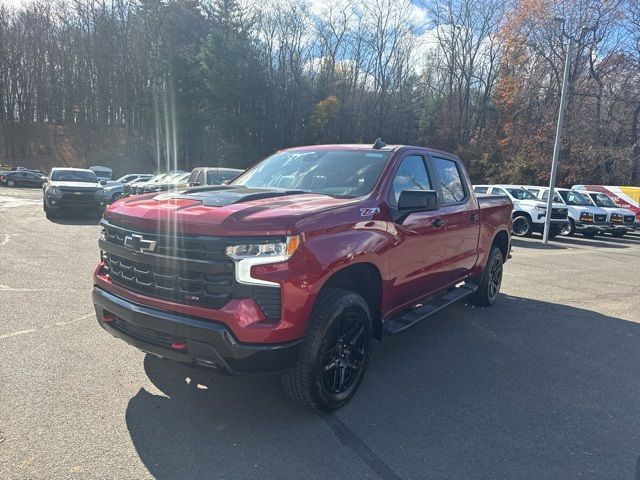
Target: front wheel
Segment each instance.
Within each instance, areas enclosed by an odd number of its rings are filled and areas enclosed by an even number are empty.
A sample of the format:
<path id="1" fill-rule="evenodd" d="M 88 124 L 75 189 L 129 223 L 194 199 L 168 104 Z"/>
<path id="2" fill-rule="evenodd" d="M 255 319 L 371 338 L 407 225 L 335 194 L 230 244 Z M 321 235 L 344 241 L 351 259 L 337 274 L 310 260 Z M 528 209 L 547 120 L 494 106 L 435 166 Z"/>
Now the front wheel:
<path id="1" fill-rule="evenodd" d="M 584 231 L 586 232 L 582 232 L 582 235 L 586 238 L 590 238 L 588 239 L 595 238 L 598 234 L 600 232 L 595 231 Z"/>
<path id="2" fill-rule="evenodd" d="M 292 400 L 302 406 L 316 411 L 327 412 L 341 407 L 353 397 L 363 378 L 371 355 L 372 341 L 371 314 L 367 304 L 361 296 L 351 291 L 335 288 L 328 288 L 321 292 L 311 314 L 299 358 L 295 367 L 283 373 L 280 378 L 285 391 Z"/>
<path id="3" fill-rule="evenodd" d="M 526 237 L 531 236 L 532 230 L 532 222 L 527 216 L 523 215 L 519 215 L 513 219 L 512 228 L 512 232 L 514 236 L 521 237 Z"/>
<path id="4" fill-rule="evenodd" d="M 563 228 L 560 233 L 565 236 L 573 236 L 575 233 L 575 223 L 573 219 L 569 218 L 567 223 Z"/>
<path id="5" fill-rule="evenodd" d="M 626 233 L 626 231 L 622 230 L 616 230 L 610 233 L 614 237 L 618 238 L 623 237 Z"/>
<path id="6" fill-rule="evenodd" d="M 503 273 L 503 258 L 502 253 L 499 248 L 494 246 L 491 250 L 487 262 L 479 279 L 478 288 L 471 296 L 470 300 L 473 304 L 484 307 L 493 305 L 497 298 L 501 285 Z"/>

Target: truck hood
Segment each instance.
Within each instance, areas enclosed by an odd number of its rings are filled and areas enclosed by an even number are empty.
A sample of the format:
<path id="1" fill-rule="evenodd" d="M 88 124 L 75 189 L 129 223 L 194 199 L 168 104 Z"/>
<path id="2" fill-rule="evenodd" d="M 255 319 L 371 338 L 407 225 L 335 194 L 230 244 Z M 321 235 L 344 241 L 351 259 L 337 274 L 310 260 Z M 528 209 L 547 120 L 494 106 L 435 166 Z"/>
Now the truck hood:
<path id="1" fill-rule="evenodd" d="M 72 188 L 76 189 L 80 188 L 85 188 L 94 190 L 102 186 L 98 183 L 80 182 L 64 181 L 53 181 L 48 183 L 49 185 L 63 188 Z"/>
<path id="2" fill-rule="evenodd" d="M 298 191 L 268 190 L 229 186 L 218 186 L 179 192 L 142 195 L 126 198 L 112 204 L 105 213 L 105 220 L 119 225 L 147 231 L 175 232 L 185 234 L 227 236 L 260 236 L 285 235 L 299 232 L 291 232 L 289 226 L 296 217 L 333 209 L 350 204 L 357 203 L 362 199 L 339 199 L 324 195 L 306 193 Z"/>
<path id="3" fill-rule="evenodd" d="M 629 216 L 633 215 L 635 218 L 635 213 L 632 211 L 628 209 L 620 207 L 600 207 L 607 211 L 609 214 L 614 213 L 621 214 L 619 215 Z"/>

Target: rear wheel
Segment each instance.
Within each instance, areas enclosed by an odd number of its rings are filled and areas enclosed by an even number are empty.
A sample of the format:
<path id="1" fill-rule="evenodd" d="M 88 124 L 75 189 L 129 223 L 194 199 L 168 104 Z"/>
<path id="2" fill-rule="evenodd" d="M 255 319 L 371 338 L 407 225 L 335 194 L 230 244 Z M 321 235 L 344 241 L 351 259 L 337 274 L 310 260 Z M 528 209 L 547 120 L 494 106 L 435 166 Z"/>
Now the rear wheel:
<path id="1" fill-rule="evenodd" d="M 321 293 L 311 314 L 298 361 L 295 367 L 283 373 L 280 378 L 285 391 L 292 400 L 302 406 L 317 411 L 327 412 L 341 407 L 353 397 L 363 378 L 371 355 L 372 343 L 371 314 L 367 305 L 362 297 L 353 292 L 335 288 L 328 288 Z"/>
<path id="2" fill-rule="evenodd" d="M 527 237 L 531 235 L 532 231 L 532 224 L 531 219 L 524 215 L 517 215 L 513 220 L 512 227 L 512 231 L 514 236 L 523 237 Z"/>
<path id="3" fill-rule="evenodd" d="M 486 264 L 480 277 L 477 290 L 471 295 L 470 299 L 471 303 L 481 306 L 490 306 L 494 304 L 498 296 L 501 284 L 503 273 L 503 258 L 502 253 L 498 247 L 493 246 Z"/>

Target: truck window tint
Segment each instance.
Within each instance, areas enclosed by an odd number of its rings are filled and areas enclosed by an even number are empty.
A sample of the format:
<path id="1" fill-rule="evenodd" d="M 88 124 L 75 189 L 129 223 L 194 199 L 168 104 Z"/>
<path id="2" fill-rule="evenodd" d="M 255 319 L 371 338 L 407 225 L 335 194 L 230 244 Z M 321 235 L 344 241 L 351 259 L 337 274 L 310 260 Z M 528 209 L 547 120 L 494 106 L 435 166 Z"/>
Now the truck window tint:
<path id="1" fill-rule="evenodd" d="M 412 155 L 403 159 L 394 177 L 388 197 L 389 204 L 393 207 L 397 207 L 400 195 L 403 190 L 431 190 L 432 188 L 426 169 L 423 157 L 421 156 Z"/>
<path id="2" fill-rule="evenodd" d="M 455 162 L 450 160 L 434 157 L 434 165 L 438 175 L 443 196 L 442 203 L 444 204 L 460 202 L 464 200 L 465 196 L 464 188 L 462 182 L 459 171 Z"/>

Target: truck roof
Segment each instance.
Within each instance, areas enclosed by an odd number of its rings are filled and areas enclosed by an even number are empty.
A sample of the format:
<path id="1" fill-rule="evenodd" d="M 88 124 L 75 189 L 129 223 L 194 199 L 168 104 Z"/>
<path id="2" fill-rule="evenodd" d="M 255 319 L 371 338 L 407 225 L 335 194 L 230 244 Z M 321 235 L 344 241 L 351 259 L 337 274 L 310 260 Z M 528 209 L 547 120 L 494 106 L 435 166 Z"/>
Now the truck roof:
<path id="1" fill-rule="evenodd" d="M 386 145 L 378 149 L 374 149 L 372 144 L 325 144 L 323 145 L 315 145 L 291 147 L 280 150 L 281 151 L 293 151 L 298 150 L 303 151 L 339 149 L 344 150 L 359 150 L 377 152 L 397 152 L 405 149 L 409 150 L 413 149 L 426 151 L 432 154 L 449 158 L 455 158 L 459 160 L 459 158 L 451 153 L 436 149 L 422 146 L 406 145 L 400 144 Z"/>
<path id="2" fill-rule="evenodd" d="M 95 173 L 93 170 L 81 168 L 67 167 L 54 167 L 50 170 L 53 171 L 82 171 Z"/>

